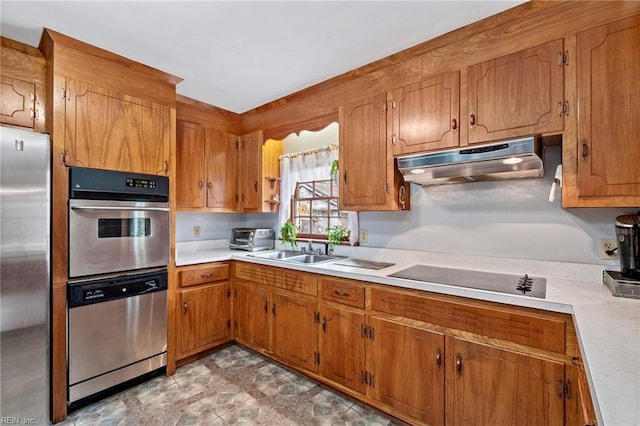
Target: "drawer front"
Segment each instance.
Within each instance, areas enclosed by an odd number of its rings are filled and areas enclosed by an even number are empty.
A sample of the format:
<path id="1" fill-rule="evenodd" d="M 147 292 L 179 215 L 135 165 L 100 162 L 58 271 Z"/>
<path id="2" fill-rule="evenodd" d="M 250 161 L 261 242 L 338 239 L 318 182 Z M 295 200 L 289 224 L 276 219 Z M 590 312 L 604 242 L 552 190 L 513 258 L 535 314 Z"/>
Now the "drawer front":
<path id="1" fill-rule="evenodd" d="M 561 353 L 565 353 L 566 347 L 566 322 L 560 318 L 551 318 L 524 313 L 519 313 L 512 309 L 491 308 L 479 306 L 475 303 L 457 303 L 377 288 L 373 288 L 371 294 L 371 306 L 373 310 L 414 319 L 504 340 L 545 350 Z"/>
<path id="2" fill-rule="evenodd" d="M 313 296 L 317 296 L 317 279 L 315 274 L 308 273 L 290 270 L 274 267 L 237 262 L 235 268 L 235 277 L 255 283 L 265 285 Z"/>
<path id="3" fill-rule="evenodd" d="M 320 281 L 322 299 L 359 308 L 365 308 L 365 288 L 364 284 L 352 281 L 332 278 L 321 278 Z"/>
<path id="4" fill-rule="evenodd" d="M 211 266 L 195 268 L 193 269 L 182 270 L 180 276 L 180 283 L 181 287 L 186 287 L 205 283 L 225 280 L 229 279 L 229 264 L 217 264 Z"/>

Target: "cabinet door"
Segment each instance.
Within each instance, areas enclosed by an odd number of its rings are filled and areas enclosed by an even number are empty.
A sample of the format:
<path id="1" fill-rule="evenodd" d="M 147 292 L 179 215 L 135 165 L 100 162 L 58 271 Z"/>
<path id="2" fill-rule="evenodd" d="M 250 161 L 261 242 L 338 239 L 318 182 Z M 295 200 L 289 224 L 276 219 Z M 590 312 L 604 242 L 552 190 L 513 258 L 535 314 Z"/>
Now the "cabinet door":
<path id="1" fill-rule="evenodd" d="M 578 77 L 578 196 L 636 195 L 640 194 L 640 114 L 640 16 L 627 19 L 582 32 L 577 34 Z"/>
<path id="2" fill-rule="evenodd" d="M 532 426 L 559 425 L 564 424 L 564 397 L 562 392 L 565 376 L 563 363 L 548 360 L 451 337 L 447 342 L 447 423 L 451 424 Z"/>
<path id="3" fill-rule="evenodd" d="M 316 358 L 317 354 L 317 340 L 318 332 L 315 320 L 317 303 L 293 295 L 278 293 L 271 293 L 272 332 L 271 349 L 275 356 L 281 359 L 288 365 L 303 368 L 310 371 L 317 372 Z"/>
<path id="4" fill-rule="evenodd" d="M 372 329 L 369 333 L 370 343 L 367 347 L 367 368 L 373 375 L 368 392 L 375 399 L 416 419 L 423 423 L 431 425 L 444 425 L 444 386 L 445 378 L 444 355 L 444 335 L 439 333 L 378 318 L 372 317 L 369 322 Z"/>
<path id="5" fill-rule="evenodd" d="M 171 130 L 171 121 L 170 107 L 99 88 L 77 81 L 67 79 L 66 102 L 65 144 L 68 155 L 67 165 L 154 174 L 168 174 L 168 161 L 170 152 Z"/>
<path id="6" fill-rule="evenodd" d="M 252 211 L 256 212 L 261 211 L 262 177 L 262 154 L 263 136 L 262 131 L 259 131 L 241 136 L 241 143 L 242 147 L 241 154 L 241 168 L 240 172 L 241 180 L 241 199 L 244 211 Z"/>
<path id="7" fill-rule="evenodd" d="M 474 143 L 535 134 L 564 131 L 564 114 L 562 114 L 564 65 L 557 59 L 563 50 L 563 40 L 557 40 L 545 44 L 469 67 L 467 72 L 468 86 L 468 120 L 469 124 L 468 139 L 469 143 Z"/>
<path id="8" fill-rule="evenodd" d="M 205 175 L 205 160 L 202 154 L 205 152 L 204 135 L 204 131 L 203 127 L 197 124 L 181 121 L 177 121 L 177 138 L 176 158 L 177 162 L 176 175 L 176 202 L 178 208 L 199 208 L 204 207 L 205 203 L 204 179 Z"/>
<path id="9" fill-rule="evenodd" d="M 4 76 L 0 76 L 0 122 L 13 125 L 33 128 L 36 112 L 35 105 L 36 89 L 34 83 L 29 82 Z"/>
<path id="10" fill-rule="evenodd" d="M 386 103 L 386 94 L 381 94 L 351 104 L 343 105 L 340 109 L 339 191 L 340 195 L 340 209 L 349 210 L 374 210 L 378 207 L 383 207 L 388 203 L 391 180 L 393 176 L 393 157 L 388 155 L 386 141 L 386 113 L 384 108 Z"/>
<path id="11" fill-rule="evenodd" d="M 321 317 L 320 348 L 320 374 L 328 379 L 341 384 L 362 393 L 365 391 L 365 385 L 362 379 L 362 375 L 365 370 L 365 340 L 362 334 L 362 328 L 365 323 L 365 317 L 363 313 L 322 305 L 320 312 Z"/>
<path id="12" fill-rule="evenodd" d="M 393 155 L 400 155 L 459 146 L 459 71 L 435 77 L 392 91 L 392 132 L 391 136 Z"/>
<path id="13" fill-rule="evenodd" d="M 247 284 L 236 282 L 234 285 L 234 333 L 236 340 L 253 348 L 261 350 L 270 350 L 270 337 L 269 330 L 270 308 L 268 291 L 253 283 Z"/>
<path id="14" fill-rule="evenodd" d="M 180 301 L 178 318 L 179 324 L 179 334 L 178 338 L 181 354 L 185 356 L 196 353 L 217 342 L 222 343 L 230 338 L 229 297 L 228 299 L 229 281 L 207 285 L 194 288 L 180 290 Z"/>
<path id="15" fill-rule="evenodd" d="M 232 134 L 208 128 L 207 127 L 206 132 L 207 187 L 207 207 L 218 209 L 224 211 L 237 211 L 239 198 L 238 193 L 238 161 L 239 153 L 237 137 Z"/>

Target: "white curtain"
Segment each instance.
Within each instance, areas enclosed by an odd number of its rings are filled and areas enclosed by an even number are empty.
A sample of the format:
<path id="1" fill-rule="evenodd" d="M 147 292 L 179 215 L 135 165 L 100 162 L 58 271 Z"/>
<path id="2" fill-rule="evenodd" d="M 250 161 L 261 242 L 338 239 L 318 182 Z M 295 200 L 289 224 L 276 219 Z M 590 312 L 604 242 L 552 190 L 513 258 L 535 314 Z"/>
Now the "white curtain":
<path id="1" fill-rule="evenodd" d="M 278 233 L 280 228 L 291 216 L 291 201 L 295 191 L 296 183 L 301 182 L 317 180 L 326 180 L 330 178 L 331 165 L 334 160 L 338 160 L 338 145 L 332 145 L 328 147 L 305 152 L 280 156 L 281 189 L 281 202 L 279 214 L 279 222 L 277 227 Z M 350 240 L 351 246 L 357 242 L 359 233 L 357 212 L 348 212 L 348 223 L 347 225 L 350 230 Z"/>

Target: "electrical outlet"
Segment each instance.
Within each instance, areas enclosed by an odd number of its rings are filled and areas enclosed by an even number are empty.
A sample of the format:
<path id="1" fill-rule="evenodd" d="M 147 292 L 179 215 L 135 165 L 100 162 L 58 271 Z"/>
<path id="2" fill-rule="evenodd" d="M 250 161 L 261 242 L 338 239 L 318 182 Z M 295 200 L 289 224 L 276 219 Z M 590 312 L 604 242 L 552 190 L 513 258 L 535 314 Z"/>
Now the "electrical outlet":
<path id="1" fill-rule="evenodd" d="M 366 243 L 368 240 L 368 231 L 365 229 L 361 229 L 360 232 L 359 242 L 362 243 Z"/>
<path id="2" fill-rule="evenodd" d="M 193 226 L 193 236 L 194 238 L 198 238 L 200 237 L 201 227 L 197 225 L 195 226 Z"/>
<path id="3" fill-rule="evenodd" d="M 613 260 L 618 258 L 617 243 L 615 239 L 600 239 L 599 251 L 600 259 L 605 260 Z M 610 251 L 617 249 L 608 255 L 607 251 L 612 252 Z"/>

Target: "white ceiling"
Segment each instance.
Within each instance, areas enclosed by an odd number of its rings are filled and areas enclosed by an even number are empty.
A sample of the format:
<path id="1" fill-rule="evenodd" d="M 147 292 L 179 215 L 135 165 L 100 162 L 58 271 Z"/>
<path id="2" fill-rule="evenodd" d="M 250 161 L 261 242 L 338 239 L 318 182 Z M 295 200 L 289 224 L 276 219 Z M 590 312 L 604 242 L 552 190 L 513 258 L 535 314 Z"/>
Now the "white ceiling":
<path id="1" fill-rule="evenodd" d="M 195 1 L 47 1 L 41 2 L 0 0 L 0 33 L 4 36 L 34 46 L 38 45 L 44 26 L 54 30 L 185 79 L 177 87 L 177 93 L 235 112 L 241 113 L 307 87 L 517 5 L 524 1 L 317 1 Z"/>

